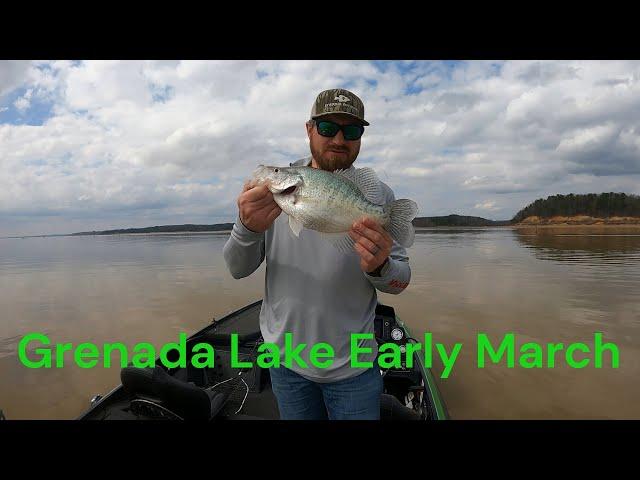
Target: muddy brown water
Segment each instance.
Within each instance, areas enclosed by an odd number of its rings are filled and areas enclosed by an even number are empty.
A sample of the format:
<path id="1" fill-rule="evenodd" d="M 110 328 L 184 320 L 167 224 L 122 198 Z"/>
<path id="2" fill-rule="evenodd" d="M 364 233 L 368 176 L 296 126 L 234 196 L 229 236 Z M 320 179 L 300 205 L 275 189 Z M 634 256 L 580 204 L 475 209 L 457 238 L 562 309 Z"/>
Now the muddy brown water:
<path id="1" fill-rule="evenodd" d="M 450 347 L 458 341 L 463 345 L 449 378 L 441 379 L 442 364 L 436 360 L 433 371 L 453 419 L 640 418 L 640 296 L 640 235 L 586 236 L 522 235 L 507 228 L 477 228 L 473 229 L 430 229 L 421 231 L 409 251 L 413 275 L 409 288 L 399 296 L 380 294 L 380 301 L 392 305 L 420 340 L 424 332 L 431 332 L 435 341 Z M 131 347 L 138 342 L 150 342 L 158 347 L 177 338 L 179 332 L 190 334 L 217 318 L 260 298 L 264 287 L 264 265 L 248 278 L 234 281 L 225 267 L 221 252 L 227 235 L 178 235 L 172 234 L 0 239 L 0 407 L 10 419 L 72 419 L 88 407 L 91 396 L 106 393 L 119 383 L 119 368 L 81 369 L 69 358 L 64 368 L 28 369 L 17 358 L 18 341 L 29 332 L 45 333 L 53 343 L 122 342 Z M 510 332 L 515 334 L 517 342 L 562 343 L 582 342 L 593 346 L 594 332 L 602 332 L 605 340 L 619 346 L 620 366 L 614 370 L 605 354 L 603 368 L 570 368 L 558 354 L 555 368 L 528 369 L 489 364 L 483 370 L 477 367 L 476 340 L 481 331 L 497 342 Z"/>

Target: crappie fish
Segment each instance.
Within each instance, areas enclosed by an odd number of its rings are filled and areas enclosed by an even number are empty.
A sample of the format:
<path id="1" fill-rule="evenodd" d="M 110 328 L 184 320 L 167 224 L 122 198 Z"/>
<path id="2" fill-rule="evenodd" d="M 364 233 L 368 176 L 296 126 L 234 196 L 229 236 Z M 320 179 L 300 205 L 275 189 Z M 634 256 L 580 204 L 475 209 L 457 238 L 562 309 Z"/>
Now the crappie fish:
<path id="1" fill-rule="evenodd" d="M 317 231 L 341 251 L 353 251 L 354 242 L 347 234 L 355 221 L 368 217 L 378 222 L 396 242 L 405 247 L 413 245 L 415 232 L 411 222 L 417 213 L 418 207 L 414 201 L 406 199 L 396 200 L 385 205 L 378 204 L 382 201 L 382 191 L 380 183 L 374 171 L 369 168 L 353 168 L 331 172 L 306 166 L 278 167 L 260 165 L 253 173 L 252 185 L 265 185 L 273 194 L 275 202 L 289 217 L 289 225 L 294 234 L 298 236 L 303 227 Z"/>

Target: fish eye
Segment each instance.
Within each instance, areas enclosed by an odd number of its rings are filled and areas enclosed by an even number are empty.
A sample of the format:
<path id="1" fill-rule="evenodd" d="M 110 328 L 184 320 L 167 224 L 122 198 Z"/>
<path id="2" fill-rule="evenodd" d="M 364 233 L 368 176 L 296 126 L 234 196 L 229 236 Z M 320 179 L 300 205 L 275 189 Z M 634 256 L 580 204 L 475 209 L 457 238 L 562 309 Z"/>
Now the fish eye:
<path id="1" fill-rule="evenodd" d="M 278 167 L 277 169 L 276 167 L 274 170 L 275 173 L 278 173 L 279 171 Z"/>

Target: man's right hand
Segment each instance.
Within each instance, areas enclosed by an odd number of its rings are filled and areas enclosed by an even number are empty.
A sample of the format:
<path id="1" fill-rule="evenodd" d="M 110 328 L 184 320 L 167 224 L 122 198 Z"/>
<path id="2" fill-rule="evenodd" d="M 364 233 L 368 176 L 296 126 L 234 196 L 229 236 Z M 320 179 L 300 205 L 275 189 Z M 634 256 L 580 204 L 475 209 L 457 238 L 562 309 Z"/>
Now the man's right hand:
<path id="1" fill-rule="evenodd" d="M 252 186 L 250 182 L 246 182 L 240 195 L 237 202 L 239 210 L 240 220 L 246 228 L 257 233 L 262 233 L 268 229 L 281 212 L 280 208 L 273 199 L 273 195 L 266 186 Z"/>

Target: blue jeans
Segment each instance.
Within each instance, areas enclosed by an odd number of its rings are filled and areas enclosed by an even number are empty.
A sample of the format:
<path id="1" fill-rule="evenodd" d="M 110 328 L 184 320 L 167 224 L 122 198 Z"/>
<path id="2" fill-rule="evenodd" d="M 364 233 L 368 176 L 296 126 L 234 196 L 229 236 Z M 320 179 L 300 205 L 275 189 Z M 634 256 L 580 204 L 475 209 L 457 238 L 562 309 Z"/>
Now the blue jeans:
<path id="1" fill-rule="evenodd" d="M 383 390 L 383 383 L 379 369 L 375 367 L 365 370 L 360 374 L 351 378 L 331 383 L 318 383 L 307 379 L 287 368 L 270 368 L 272 389 L 277 399 L 281 420 L 380 420 L 380 396 Z"/>

